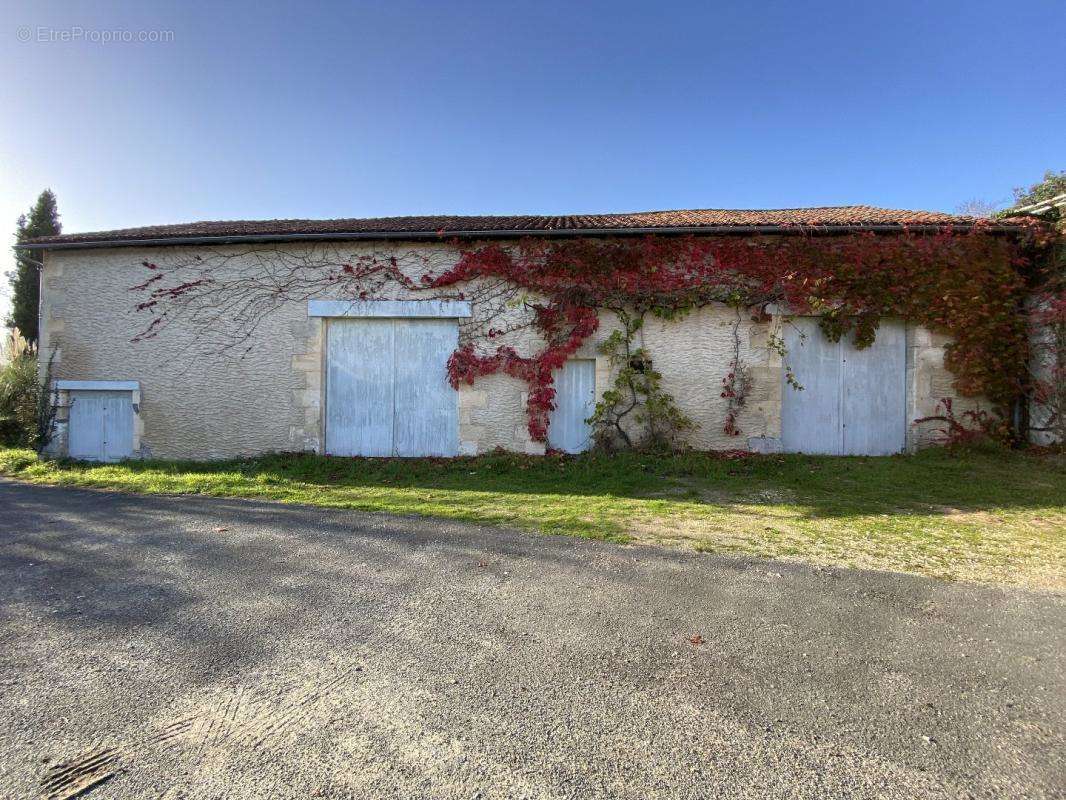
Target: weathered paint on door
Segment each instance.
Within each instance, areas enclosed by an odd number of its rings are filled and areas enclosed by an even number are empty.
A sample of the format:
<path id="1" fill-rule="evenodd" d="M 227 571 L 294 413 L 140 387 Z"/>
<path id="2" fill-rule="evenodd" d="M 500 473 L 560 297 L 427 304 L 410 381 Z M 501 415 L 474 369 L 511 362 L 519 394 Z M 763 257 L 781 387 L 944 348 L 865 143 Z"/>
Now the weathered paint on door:
<path id="1" fill-rule="evenodd" d="M 358 456 L 452 456 L 458 453 L 458 394 L 447 381 L 446 362 L 458 345 L 458 328 L 455 319 L 331 318 L 327 333 L 326 452 L 335 455 Z"/>
<path id="2" fill-rule="evenodd" d="M 906 426 L 906 337 L 903 322 L 883 320 L 873 345 L 860 351 L 846 335 L 840 342 L 831 342 L 822 333 L 815 318 L 793 319 L 785 328 L 786 358 L 802 390 L 784 383 L 782 401 L 782 447 L 785 451 L 837 455 L 886 455 L 900 452 L 905 448 Z"/>
<path id="3" fill-rule="evenodd" d="M 70 457 L 83 460 L 114 462 L 131 457 L 133 453 L 133 415 L 132 392 L 126 391 L 75 390 L 69 393 L 68 450 Z"/>
<path id="4" fill-rule="evenodd" d="M 842 344 L 842 366 L 843 378 L 842 409 L 843 431 L 842 453 L 846 455 L 890 455 L 904 451 L 906 440 L 906 338 L 904 324 L 885 320 L 878 329 L 875 340 L 867 349 L 857 349 L 850 338 Z"/>
<path id="5" fill-rule="evenodd" d="M 815 454 L 840 454 L 842 447 L 842 436 L 840 394 L 841 366 L 840 343 L 827 340 L 819 329 L 817 319 L 805 317 L 795 319 L 785 325 L 786 360 L 802 389 L 798 390 L 786 381 L 782 391 L 782 449 L 788 452 L 801 452 Z"/>
<path id="6" fill-rule="evenodd" d="M 391 456 L 393 452 L 393 321 L 389 319 L 354 319 L 331 320 L 328 327 L 326 423 L 326 452 L 335 455 Z"/>
<path id="7" fill-rule="evenodd" d="M 398 456 L 455 456 L 458 451 L 458 394 L 448 382 L 446 363 L 458 345 L 458 326 L 454 319 L 394 319 L 394 453 Z"/>
<path id="8" fill-rule="evenodd" d="M 591 444 L 591 426 L 585 421 L 592 415 L 595 405 L 595 361 L 590 359 L 574 359 L 569 361 L 554 375 L 555 407 L 549 418 L 548 442 L 550 447 L 568 453 L 578 453 L 587 450 Z"/>

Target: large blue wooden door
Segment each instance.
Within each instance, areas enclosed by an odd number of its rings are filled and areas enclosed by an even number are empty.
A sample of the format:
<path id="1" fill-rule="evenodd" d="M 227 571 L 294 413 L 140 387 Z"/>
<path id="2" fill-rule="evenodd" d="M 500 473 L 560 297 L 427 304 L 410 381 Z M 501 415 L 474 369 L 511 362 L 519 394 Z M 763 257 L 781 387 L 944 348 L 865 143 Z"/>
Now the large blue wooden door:
<path id="1" fill-rule="evenodd" d="M 787 452 L 839 455 L 887 455 L 903 451 L 906 439 L 906 337 L 903 322 L 883 321 L 872 346 L 859 350 L 849 335 L 837 342 L 829 341 L 822 333 L 815 317 L 794 318 L 786 327 L 785 340 L 788 362 L 802 391 L 785 382 L 782 389 L 782 447 Z"/>
<path id="2" fill-rule="evenodd" d="M 360 456 L 455 456 L 458 451 L 458 395 L 448 382 L 445 364 L 458 345 L 458 327 L 455 319 L 337 318 L 328 323 L 325 452 L 335 455 Z"/>

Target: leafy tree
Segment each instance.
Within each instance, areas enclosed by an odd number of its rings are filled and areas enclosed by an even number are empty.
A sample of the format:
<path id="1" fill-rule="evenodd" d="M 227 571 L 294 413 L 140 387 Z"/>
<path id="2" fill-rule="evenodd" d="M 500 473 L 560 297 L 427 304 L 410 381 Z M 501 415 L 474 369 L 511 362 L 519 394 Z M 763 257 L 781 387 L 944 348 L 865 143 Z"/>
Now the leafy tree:
<path id="1" fill-rule="evenodd" d="M 991 202 L 982 198 L 973 198 L 956 206 L 955 210 L 957 214 L 979 218 L 990 218 L 994 216 L 997 210 L 997 204 Z"/>
<path id="2" fill-rule="evenodd" d="M 1031 331 L 1030 383 L 1032 387 L 1031 428 L 1038 443 L 1066 445 L 1066 204 L 1061 203 L 1042 212 L 1040 216 L 1053 225 L 1059 234 L 1049 252 L 1048 267 L 1045 280 L 1032 297 L 1030 315 Z M 1066 192 L 1066 171 L 1057 174 L 1050 170 L 1045 173 L 1044 180 L 1026 190 L 1014 190 L 1020 206 L 1048 201 Z"/>
<path id="3" fill-rule="evenodd" d="M 10 328 L 17 328 L 30 343 L 38 341 L 38 320 L 40 265 L 42 253 L 36 250 L 27 251 L 15 250 L 16 268 L 7 274 L 12 290 L 12 310 L 5 324 Z M 56 198 L 51 189 L 46 189 L 40 195 L 28 214 L 20 215 L 17 224 L 17 242 L 22 243 L 35 237 L 59 234 L 61 230 Z"/>
<path id="4" fill-rule="evenodd" d="M 1019 187 L 1014 189 L 1015 200 L 1016 206 L 1024 206 L 1048 200 L 1066 192 L 1066 170 L 1057 173 L 1052 170 L 1046 170 L 1043 180 L 1027 188 Z"/>

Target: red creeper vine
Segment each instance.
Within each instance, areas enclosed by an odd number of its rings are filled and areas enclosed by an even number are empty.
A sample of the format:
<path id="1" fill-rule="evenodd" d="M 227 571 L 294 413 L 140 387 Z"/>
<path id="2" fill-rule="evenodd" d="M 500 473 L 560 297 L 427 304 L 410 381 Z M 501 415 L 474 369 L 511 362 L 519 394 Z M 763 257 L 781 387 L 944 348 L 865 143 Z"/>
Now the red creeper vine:
<path id="1" fill-rule="evenodd" d="M 1002 414 L 1030 385 L 1024 368 L 1028 353 L 1026 319 L 1018 312 L 1028 291 L 1028 279 L 1044 228 L 1034 224 L 1029 234 L 999 235 L 978 224 L 964 232 L 948 229 L 933 233 L 814 235 L 799 233 L 770 237 L 710 236 L 651 236 L 639 238 L 526 239 L 459 250 L 458 260 L 445 271 L 413 273 L 393 255 L 369 254 L 340 259 L 316 249 L 304 255 L 279 247 L 233 253 L 221 251 L 174 260 L 165 265 L 144 262 L 153 275 L 133 289 L 148 294 L 136 309 L 154 315 L 138 338 L 151 339 L 177 317 L 208 328 L 224 320 L 236 325 L 233 345 L 248 345 L 259 321 L 288 302 L 333 294 L 359 301 L 386 296 L 392 283 L 409 293 L 448 293 L 461 300 L 479 282 L 490 281 L 502 291 L 518 292 L 543 345 L 536 353 L 522 354 L 510 344 L 485 347 L 512 330 L 491 316 L 479 336 L 468 336 L 448 361 L 448 377 L 454 387 L 500 371 L 528 383 L 528 430 L 534 441 L 546 441 L 555 395 L 553 374 L 598 330 L 601 311 L 672 318 L 718 302 L 740 311 L 754 308 L 762 322 L 769 303 L 792 312 L 819 314 L 824 333 L 832 339 L 851 333 L 861 347 L 873 341 L 881 317 L 900 317 L 952 335 L 945 359 L 961 394 L 986 396 Z M 733 331 L 736 347 L 720 392 L 728 404 L 725 432 L 740 435 L 738 420 L 751 385 L 751 370 L 740 360 L 739 327 Z M 232 274 L 224 269 L 237 263 L 252 265 Z"/>

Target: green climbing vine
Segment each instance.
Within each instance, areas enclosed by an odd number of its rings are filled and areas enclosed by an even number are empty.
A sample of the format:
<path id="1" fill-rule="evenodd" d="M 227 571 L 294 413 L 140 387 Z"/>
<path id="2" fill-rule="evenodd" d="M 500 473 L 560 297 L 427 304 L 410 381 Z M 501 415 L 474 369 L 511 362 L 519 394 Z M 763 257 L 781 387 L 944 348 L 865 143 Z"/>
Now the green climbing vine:
<path id="1" fill-rule="evenodd" d="M 696 427 L 695 423 L 679 409 L 673 397 L 662 388 L 662 374 L 656 369 L 646 348 L 636 345 L 636 339 L 643 327 L 645 314 L 618 310 L 617 315 L 621 327 L 613 331 L 598 347 L 598 351 L 608 359 L 616 376 L 612 387 L 604 392 L 589 421 L 593 428 L 596 446 L 606 450 L 626 449 L 675 450 L 682 446 L 684 433 Z"/>

